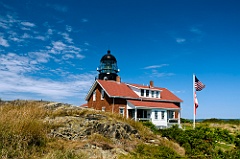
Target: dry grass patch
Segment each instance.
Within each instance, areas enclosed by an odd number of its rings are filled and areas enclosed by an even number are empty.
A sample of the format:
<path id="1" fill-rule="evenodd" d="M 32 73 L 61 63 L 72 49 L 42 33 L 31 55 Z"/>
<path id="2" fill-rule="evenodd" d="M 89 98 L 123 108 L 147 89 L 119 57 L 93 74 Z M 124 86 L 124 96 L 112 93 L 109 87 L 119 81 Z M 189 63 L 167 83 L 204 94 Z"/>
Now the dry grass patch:
<path id="1" fill-rule="evenodd" d="M 77 107 L 74 108 L 70 106 L 63 106 L 58 108 L 57 108 L 54 110 L 49 109 L 48 114 L 48 116 L 53 118 L 56 117 L 72 116 L 75 116 L 84 115 L 86 111 L 87 110 L 77 109 Z"/>
<path id="2" fill-rule="evenodd" d="M 182 156 L 185 156 L 185 149 L 179 145 L 179 144 L 164 138 L 161 138 L 160 141 L 160 145 L 165 146 L 171 149 L 172 149 L 178 154 Z"/>
<path id="3" fill-rule="evenodd" d="M 41 156 L 44 153 L 42 147 L 45 147 L 47 140 L 47 135 L 46 135 L 49 130 L 49 126 L 41 121 L 46 115 L 46 111 L 42 108 L 40 106 L 38 102 L 14 101 L 11 103 L 7 103 L 1 104 L 0 114 L 0 141 L 1 139 L 0 148 L 3 151 L 0 151 L 1 156 L 5 156 L 8 158 L 26 158 L 32 154 L 37 154 Z"/>
<path id="4" fill-rule="evenodd" d="M 89 136 L 88 139 L 90 144 L 100 147 L 104 150 L 114 149 L 113 148 L 115 147 L 114 142 L 110 139 L 98 134 L 93 134 Z"/>
<path id="5" fill-rule="evenodd" d="M 239 131 L 240 133 L 240 126 L 239 125 L 231 124 L 224 124 L 226 123 L 220 124 L 212 123 L 208 125 L 211 127 L 225 129 L 234 134 L 238 133 Z"/>

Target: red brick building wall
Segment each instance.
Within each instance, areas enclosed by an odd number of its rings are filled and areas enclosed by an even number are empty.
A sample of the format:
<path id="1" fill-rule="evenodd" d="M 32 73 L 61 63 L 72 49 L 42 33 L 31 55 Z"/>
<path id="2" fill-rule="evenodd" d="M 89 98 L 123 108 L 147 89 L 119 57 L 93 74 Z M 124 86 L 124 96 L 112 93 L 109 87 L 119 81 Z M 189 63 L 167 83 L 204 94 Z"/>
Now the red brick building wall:
<path id="1" fill-rule="evenodd" d="M 88 101 L 88 107 L 94 109 L 98 110 L 102 110 L 102 107 L 105 107 L 105 110 L 106 112 L 110 112 L 119 113 L 119 110 L 120 108 L 124 108 L 124 115 L 125 117 L 127 112 L 126 108 L 127 102 L 125 99 L 113 98 L 109 98 L 105 91 L 104 93 L 104 97 L 105 98 L 101 99 L 101 89 L 102 89 L 99 84 L 98 86 L 97 84 L 96 88 L 96 99 L 97 100 L 93 101 L 93 93 L 91 95 Z M 94 92 L 95 90 L 93 91 Z"/>

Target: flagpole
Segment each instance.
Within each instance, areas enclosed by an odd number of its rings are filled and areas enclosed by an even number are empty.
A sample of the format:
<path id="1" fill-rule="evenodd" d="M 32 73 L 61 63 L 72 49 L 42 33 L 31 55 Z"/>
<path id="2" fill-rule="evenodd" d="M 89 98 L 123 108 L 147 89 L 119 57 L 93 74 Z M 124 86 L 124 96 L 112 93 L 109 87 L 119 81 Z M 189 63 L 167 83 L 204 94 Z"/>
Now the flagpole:
<path id="1" fill-rule="evenodd" d="M 195 122 L 196 114 L 195 101 L 195 74 L 193 74 L 193 129 L 195 129 Z"/>

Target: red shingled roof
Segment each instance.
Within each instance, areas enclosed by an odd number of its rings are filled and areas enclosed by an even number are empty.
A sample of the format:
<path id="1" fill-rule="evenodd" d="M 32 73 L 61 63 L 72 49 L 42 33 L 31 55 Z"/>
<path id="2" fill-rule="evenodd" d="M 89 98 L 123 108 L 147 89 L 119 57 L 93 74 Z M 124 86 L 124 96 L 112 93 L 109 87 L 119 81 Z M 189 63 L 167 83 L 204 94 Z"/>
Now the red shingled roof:
<path id="1" fill-rule="evenodd" d="M 180 102 L 184 102 L 183 101 L 171 92 L 167 89 L 165 88 L 161 88 L 162 92 L 161 93 L 161 99 L 164 100 L 171 100 Z"/>
<path id="2" fill-rule="evenodd" d="M 159 108 L 169 108 L 176 109 L 180 109 L 180 107 L 179 107 L 173 103 L 160 102 L 146 101 L 129 100 L 128 100 L 126 100 L 135 106 L 138 107 L 144 107 Z"/>
<path id="3" fill-rule="evenodd" d="M 142 88 L 152 90 L 159 90 L 161 95 L 161 98 L 146 98 L 140 97 L 147 100 L 161 100 L 172 101 L 181 102 L 183 101 L 168 90 L 169 89 L 163 88 L 153 87 L 149 88 L 148 86 L 144 86 L 135 84 L 129 84 L 113 81 L 107 80 L 109 81 L 101 80 L 97 80 L 97 81 L 106 92 L 109 96 L 121 97 L 130 98 L 140 98 L 128 85 L 136 87 L 140 89 Z"/>
<path id="4" fill-rule="evenodd" d="M 124 97 L 135 98 L 139 98 L 139 96 L 133 91 L 124 83 L 122 83 L 114 81 L 97 80 L 97 81 L 102 87 L 103 88 L 105 89 L 106 93 L 110 96 L 117 96 Z"/>

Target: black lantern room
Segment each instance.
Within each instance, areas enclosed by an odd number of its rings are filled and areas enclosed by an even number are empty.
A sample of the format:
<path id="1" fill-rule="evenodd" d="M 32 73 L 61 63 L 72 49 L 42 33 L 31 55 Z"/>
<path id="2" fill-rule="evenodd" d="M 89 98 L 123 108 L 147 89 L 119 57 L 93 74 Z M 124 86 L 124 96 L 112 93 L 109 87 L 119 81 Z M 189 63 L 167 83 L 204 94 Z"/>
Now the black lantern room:
<path id="1" fill-rule="evenodd" d="M 100 61 L 100 65 L 98 69 L 97 67 L 97 71 L 99 72 L 98 79 L 105 80 L 116 80 L 117 74 L 119 71 L 118 67 L 117 66 L 117 61 L 115 57 L 110 53 L 110 49 L 109 51 L 108 49 L 107 54 L 106 54 L 102 57 Z"/>

